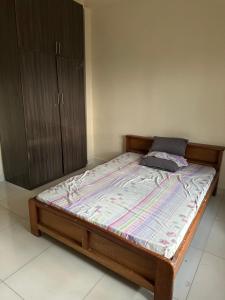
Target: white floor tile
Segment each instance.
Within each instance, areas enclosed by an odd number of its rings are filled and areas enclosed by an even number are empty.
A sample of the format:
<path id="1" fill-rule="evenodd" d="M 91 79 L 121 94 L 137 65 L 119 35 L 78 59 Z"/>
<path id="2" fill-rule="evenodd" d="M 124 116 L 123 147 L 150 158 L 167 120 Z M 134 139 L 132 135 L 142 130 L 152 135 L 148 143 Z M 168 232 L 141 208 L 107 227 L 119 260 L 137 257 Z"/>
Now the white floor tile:
<path id="1" fill-rule="evenodd" d="M 195 277 L 194 281 L 187 299 L 190 300 L 224 300 L 225 298 L 225 260 L 214 256 L 208 253 L 205 253 L 202 259 Z"/>
<path id="2" fill-rule="evenodd" d="M 141 289 L 135 285 L 110 272 L 107 275 L 107 272 L 101 280 L 90 293 L 85 298 L 85 300 L 120 300 L 132 299 L 133 300 L 153 300 L 153 297 L 150 292 L 145 289 Z"/>
<path id="3" fill-rule="evenodd" d="M 202 256 L 202 251 L 194 248 L 190 247 L 187 253 L 179 271 L 177 274 L 174 287 L 174 297 L 177 299 L 181 300 L 185 300 L 187 296 L 189 291 L 195 274 Z"/>
<path id="4" fill-rule="evenodd" d="M 206 214 L 212 218 L 215 218 L 218 212 L 218 211 L 220 208 L 223 197 L 223 194 L 219 193 L 215 196 L 212 196 L 210 199 L 206 208 Z"/>
<path id="5" fill-rule="evenodd" d="M 17 223 L 19 224 L 12 225 L 0 231 L 0 279 L 4 279 L 16 271 L 33 258 L 38 255 L 44 250 L 48 248 L 52 243 L 45 238 L 38 238 L 34 236 L 29 232 L 24 224 Z"/>
<path id="6" fill-rule="evenodd" d="M 205 249 L 210 232 L 213 224 L 216 218 L 221 201 L 221 195 L 217 195 L 219 196 L 213 197 L 211 198 L 203 216 L 200 222 L 192 242 L 191 245 L 192 246 L 198 249 L 203 250 Z"/>
<path id="7" fill-rule="evenodd" d="M 21 300 L 22 298 L 9 288 L 4 284 L 2 284 L 4 283 L 0 284 L 0 299 L 3 300 L 19 300 L 19 299 Z"/>
<path id="8" fill-rule="evenodd" d="M 153 300 L 154 296 L 151 292 L 144 288 L 141 288 L 117 275 L 107 270 L 104 276 L 96 285 L 85 298 L 85 300 L 141 300 Z M 179 300 L 175 297 L 173 297 L 173 300 Z"/>
<path id="9" fill-rule="evenodd" d="M 225 220 L 216 220 L 213 225 L 210 234 L 207 244 L 205 249 L 212 254 L 219 256 L 225 259 Z"/>
<path id="10" fill-rule="evenodd" d="M 28 213 L 28 199 L 32 196 L 32 192 L 22 188 L 6 182 L 2 182 L 4 183 L 0 183 L 0 205 L 1 205 L 18 215 L 24 218 L 27 218 L 29 214 Z"/>
<path id="11" fill-rule="evenodd" d="M 18 222 L 21 222 L 23 219 L 13 213 L 11 213 L 8 209 L 4 209 L 6 208 L 0 206 L 0 231 L 8 226 L 9 226 Z"/>
<path id="12" fill-rule="evenodd" d="M 84 297 L 95 284 L 100 280 L 103 275 L 103 271 L 94 264 L 82 257 L 62 246 L 52 246 L 46 251 L 12 276 L 5 282 L 20 294 L 24 299 L 31 300 L 71 300 L 79 300 L 84 298 Z"/>
<path id="13" fill-rule="evenodd" d="M 143 300 L 148 300 L 153 299 L 153 295 L 145 289 L 139 288 L 125 280 L 120 277 L 110 273 L 110 274 L 104 276 L 104 278 L 102 279 L 85 299 L 90 300 L 101 300 L 105 299 L 109 300 L 113 299 L 122 300 L 128 299 Z M 196 271 L 202 255 L 202 251 L 190 247 L 186 255 L 183 263 L 177 275 L 175 283 L 174 292 L 174 299 L 181 300 L 185 300 L 188 294 L 194 275 Z"/>
<path id="14" fill-rule="evenodd" d="M 26 191 L 26 190 L 20 187 L 10 183 L 6 181 L 2 182 L 0 182 L 0 201 L 1 199 L 10 198 L 10 196 L 11 196 L 16 193 L 22 193 Z"/>
<path id="15" fill-rule="evenodd" d="M 221 200 L 221 204 L 217 215 L 216 219 L 219 220 L 225 221 L 225 197 Z"/>

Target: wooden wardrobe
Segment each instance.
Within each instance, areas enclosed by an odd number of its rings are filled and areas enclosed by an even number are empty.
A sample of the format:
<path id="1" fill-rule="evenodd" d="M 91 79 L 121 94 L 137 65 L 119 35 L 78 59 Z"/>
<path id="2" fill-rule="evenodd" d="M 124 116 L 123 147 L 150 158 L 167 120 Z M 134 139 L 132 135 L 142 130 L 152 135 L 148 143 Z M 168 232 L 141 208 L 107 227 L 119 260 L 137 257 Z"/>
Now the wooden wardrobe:
<path id="1" fill-rule="evenodd" d="M 31 189 L 38 186 L 72 172 L 85 166 L 87 162 L 86 139 L 84 72 L 84 34 L 83 7 L 72 0 L 0 0 L 0 122 L 1 144 L 4 171 L 6 180 L 15 184 Z"/>

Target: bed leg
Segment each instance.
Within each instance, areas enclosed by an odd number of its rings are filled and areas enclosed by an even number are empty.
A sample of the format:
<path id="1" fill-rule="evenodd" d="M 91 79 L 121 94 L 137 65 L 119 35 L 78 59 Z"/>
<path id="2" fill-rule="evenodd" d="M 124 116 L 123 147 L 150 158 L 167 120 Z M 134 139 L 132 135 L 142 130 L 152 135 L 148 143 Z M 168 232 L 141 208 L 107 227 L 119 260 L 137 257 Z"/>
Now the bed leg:
<path id="1" fill-rule="evenodd" d="M 41 232 L 38 228 L 38 217 L 36 204 L 34 199 L 30 199 L 29 202 L 29 209 L 30 223 L 31 233 L 36 236 L 38 237 L 41 236 Z"/>
<path id="2" fill-rule="evenodd" d="M 174 275 L 174 271 L 173 267 L 170 263 L 163 261 L 158 263 L 156 274 L 156 279 L 154 293 L 154 300 L 172 300 L 173 296 L 173 291 Z"/>
<path id="3" fill-rule="evenodd" d="M 215 196 L 217 195 L 218 186 L 218 182 L 220 181 L 217 180 L 216 184 L 213 191 L 212 195 Z"/>

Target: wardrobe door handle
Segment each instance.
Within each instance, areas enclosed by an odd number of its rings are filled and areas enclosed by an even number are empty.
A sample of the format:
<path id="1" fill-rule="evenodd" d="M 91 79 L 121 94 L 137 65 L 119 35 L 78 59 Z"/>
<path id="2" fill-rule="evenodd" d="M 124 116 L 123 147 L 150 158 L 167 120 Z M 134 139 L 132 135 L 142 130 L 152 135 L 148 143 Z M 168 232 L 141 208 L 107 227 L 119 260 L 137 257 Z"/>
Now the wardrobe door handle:
<path id="1" fill-rule="evenodd" d="M 61 52 L 61 42 L 58 42 L 58 53 L 60 56 Z"/>
<path id="2" fill-rule="evenodd" d="M 56 102 L 55 106 L 59 106 L 60 104 L 60 94 L 58 92 L 57 97 L 57 104 Z"/>
<path id="3" fill-rule="evenodd" d="M 58 42 L 56 40 L 55 45 L 55 53 L 57 56 L 58 52 Z"/>
<path id="4" fill-rule="evenodd" d="M 64 95 L 65 94 L 61 93 L 61 102 L 64 106 Z"/>

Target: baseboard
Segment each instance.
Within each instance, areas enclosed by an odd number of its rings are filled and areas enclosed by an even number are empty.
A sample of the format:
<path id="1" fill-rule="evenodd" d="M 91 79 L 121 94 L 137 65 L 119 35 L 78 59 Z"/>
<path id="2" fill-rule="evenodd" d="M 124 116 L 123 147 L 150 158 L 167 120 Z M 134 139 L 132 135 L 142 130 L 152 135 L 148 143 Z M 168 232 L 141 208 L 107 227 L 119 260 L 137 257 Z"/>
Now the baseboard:
<path id="1" fill-rule="evenodd" d="M 6 181 L 5 180 L 4 175 L 2 174 L 0 174 L 0 182 Z"/>

